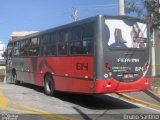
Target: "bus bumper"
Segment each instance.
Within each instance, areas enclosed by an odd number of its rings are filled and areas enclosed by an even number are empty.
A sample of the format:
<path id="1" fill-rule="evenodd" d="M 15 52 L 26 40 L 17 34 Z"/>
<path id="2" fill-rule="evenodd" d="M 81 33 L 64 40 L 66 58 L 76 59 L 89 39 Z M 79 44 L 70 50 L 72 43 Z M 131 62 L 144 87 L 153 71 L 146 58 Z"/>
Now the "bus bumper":
<path id="1" fill-rule="evenodd" d="M 137 91 L 141 91 L 149 89 L 151 89 L 152 81 L 152 79 L 150 78 L 143 78 L 145 77 L 141 78 L 135 81 L 131 82 L 121 82 L 114 79 L 102 80 L 96 80 L 95 85 L 95 93 L 112 93 L 127 92 Z"/>

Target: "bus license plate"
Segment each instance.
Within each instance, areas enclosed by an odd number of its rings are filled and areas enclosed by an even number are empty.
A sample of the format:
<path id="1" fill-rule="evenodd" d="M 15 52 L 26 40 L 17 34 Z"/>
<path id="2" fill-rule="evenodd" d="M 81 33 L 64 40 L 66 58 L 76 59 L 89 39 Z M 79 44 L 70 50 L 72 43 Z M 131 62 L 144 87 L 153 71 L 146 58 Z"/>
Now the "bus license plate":
<path id="1" fill-rule="evenodd" d="M 129 78 L 133 78 L 135 76 L 132 74 L 124 74 L 123 77 L 127 79 Z"/>

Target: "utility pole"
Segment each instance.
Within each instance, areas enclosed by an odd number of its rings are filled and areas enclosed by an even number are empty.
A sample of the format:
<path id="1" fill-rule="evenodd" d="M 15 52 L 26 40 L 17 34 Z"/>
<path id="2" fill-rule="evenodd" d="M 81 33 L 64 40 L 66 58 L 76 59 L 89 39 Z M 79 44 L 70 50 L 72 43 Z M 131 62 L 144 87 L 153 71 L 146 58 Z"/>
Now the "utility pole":
<path id="1" fill-rule="evenodd" d="M 155 54 L 155 30 L 153 28 L 153 32 L 151 40 L 152 38 L 152 50 L 151 48 L 152 52 L 152 77 L 155 77 L 156 75 L 156 67 Z"/>
<path id="2" fill-rule="evenodd" d="M 124 4 L 125 0 L 119 0 L 119 15 L 124 15 L 125 13 L 125 8 Z"/>
<path id="3" fill-rule="evenodd" d="M 155 54 L 156 50 L 155 52 L 156 47 L 155 49 L 156 45 L 155 47 L 155 33 L 156 33 L 155 29 L 153 29 L 152 40 L 152 50 L 151 48 L 152 52 L 152 77 L 155 77 L 157 75 L 156 70 L 156 66 L 157 68 L 156 63 L 156 58 Z M 158 5 L 158 10 L 160 14 L 160 0 L 156 1 L 159 3 L 157 3 Z"/>
<path id="4" fill-rule="evenodd" d="M 155 52 L 156 47 L 155 49 L 156 46 L 155 45 L 155 40 L 158 40 L 156 39 L 155 39 L 155 35 L 157 31 L 158 30 L 153 29 L 152 40 L 152 77 L 155 77 L 157 75 L 156 70 L 156 66 L 157 68 L 156 63 L 156 58 L 155 54 L 156 50 Z M 160 15 L 160 0 L 156 1 L 158 2 L 158 9 Z"/>

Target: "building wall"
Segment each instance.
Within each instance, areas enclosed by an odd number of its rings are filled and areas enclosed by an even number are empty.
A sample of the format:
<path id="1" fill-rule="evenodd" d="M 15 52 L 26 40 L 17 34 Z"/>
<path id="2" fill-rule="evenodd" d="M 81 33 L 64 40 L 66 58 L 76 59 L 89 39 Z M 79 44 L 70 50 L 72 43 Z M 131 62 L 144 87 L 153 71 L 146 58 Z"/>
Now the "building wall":
<path id="1" fill-rule="evenodd" d="M 41 31 L 15 31 L 17 32 L 12 32 L 11 36 L 11 40 L 15 40 L 16 38 L 23 37 L 27 35 L 28 35 L 39 32 Z"/>
<path id="2" fill-rule="evenodd" d="M 2 79 L 4 75 L 5 67 L 5 61 L 3 55 L 3 54 L 5 50 L 5 44 L 3 44 L 0 40 L 0 81 L 4 80 Z"/>
<path id="3" fill-rule="evenodd" d="M 2 57 L 3 54 L 5 50 L 5 44 L 3 44 L 0 40 L 0 59 L 4 59 L 4 57 Z"/>

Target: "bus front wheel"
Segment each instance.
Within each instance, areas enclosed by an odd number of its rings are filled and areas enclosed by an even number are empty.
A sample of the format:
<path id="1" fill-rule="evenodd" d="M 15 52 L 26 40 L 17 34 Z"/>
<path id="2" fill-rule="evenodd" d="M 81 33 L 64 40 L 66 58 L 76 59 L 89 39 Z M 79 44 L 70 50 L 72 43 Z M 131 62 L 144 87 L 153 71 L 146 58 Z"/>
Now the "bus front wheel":
<path id="1" fill-rule="evenodd" d="M 15 74 L 12 75 L 14 83 L 17 85 L 21 84 L 19 83 L 21 82 L 17 80 L 17 75 Z"/>
<path id="2" fill-rule="evenodd" d="M 46 75 L 45 78 L 44 82 L 45 94 L 49 96 L 55 96 L 56 95 L 55 86 L 53 79 L 51 75 Z"/>

